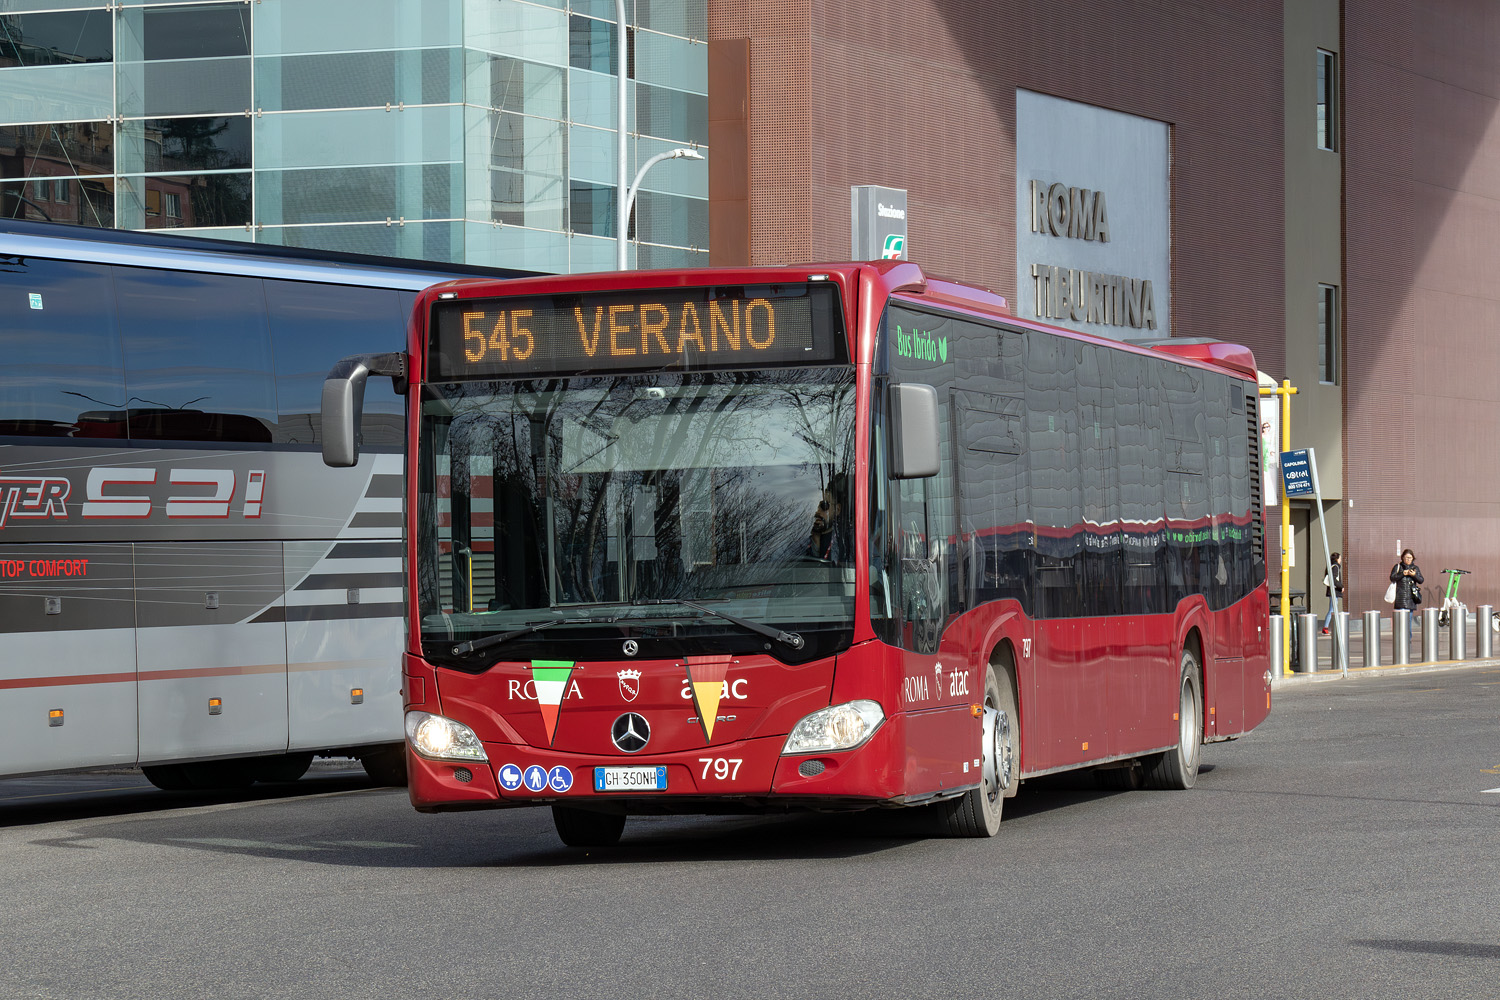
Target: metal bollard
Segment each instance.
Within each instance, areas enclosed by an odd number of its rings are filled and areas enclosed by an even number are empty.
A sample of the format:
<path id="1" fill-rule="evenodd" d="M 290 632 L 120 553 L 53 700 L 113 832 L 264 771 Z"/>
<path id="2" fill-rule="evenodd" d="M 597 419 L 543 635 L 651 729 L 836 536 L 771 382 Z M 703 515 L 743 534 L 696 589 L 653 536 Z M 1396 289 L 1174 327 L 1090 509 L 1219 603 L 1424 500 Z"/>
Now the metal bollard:
<path id="1" fill-rule="evenodd" d="M 1459 605 L 1450 610 L 1449 641 L 1449 660 L 1460 661 L 1466 659 L 1466 636 L 1468 615 L 1467 610 L 1463 605 Z"/>
<path id="2" fill-rule="evenodd" d="M 1346 674 L 1349 666 L 1349 652 L 1348 647 L 1350 614 L 1346 611 L 1339 611 L 1335 618 L 1335 630 L 1332 668 L 1338 669 Z"/>
<path id="3" fill-rule="evenodd" d="M 1368 667 L 1375 667 L 1380 665 L 1381 659 L 1380 637 L 1381 615 L 1379 611 L 1373 610 L 1363 613 L 1364 644 L 1363 655 L 1363 666 Z"/>
<path id="4" fill-rule="evenodd" d="M 1297 616 L 1299 633 L 1297 637 L 1298 647 L 1299 671 L 1306 673 L 1318 670 L 1318 657 L 1317 642 L 1319 629 L 1317 616 L 1311 613 Z"/>
<path id="5" fill-rule="evenodd" d="M 1270 666 L 1273 677 L 1282 677 L 1286 669 L 1283 653 L 1284 619 L 1278 614 L 1271 614 L 1269 618 Z"/>
<path id="6" fill-rule="evenodd" d="M 1409 631 L 1411 623 L 1411 612 L 1407 609 L 1396 609 L 1393 613 L 1393 665 L 1406 665 L 1410 663 Z"/>
<path id="7" fill-rule="evenodd" d="M 1422 609 L 1421 626 L 1422 659 L 1418 662 L 1427 663 L 1438 662 L 1439 653 L 1439 628 L 1438 623 L 1439 609 L 1430 607 Z"/>
<path id="8" fill-rule="evenodd" d="M 1487 659 L 1493 657 L 1493 630 L 1492 625 L 1494 610 L 1492 605 L 1481 605 L 1477 607 L 1476 626 L 1476 656 L 1481 659 Z"/>

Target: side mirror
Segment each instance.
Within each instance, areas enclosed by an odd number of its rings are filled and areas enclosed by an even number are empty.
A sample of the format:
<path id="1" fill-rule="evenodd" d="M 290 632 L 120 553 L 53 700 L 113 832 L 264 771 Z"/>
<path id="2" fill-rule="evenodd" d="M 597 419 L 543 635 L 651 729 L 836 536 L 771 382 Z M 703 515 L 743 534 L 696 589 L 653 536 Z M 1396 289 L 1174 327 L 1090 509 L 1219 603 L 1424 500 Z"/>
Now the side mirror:
<path id="1" fill-rule="evenodd" d="M 325 464 L 332 467 L 352 467 L 358 463 L 357 429 L 361 420 L 366 379 L 372 374 L 389 376 L 399 381 L 405 379 L 406 357 L 401 351 L 397 353 L 356 355 L 342 359 L 333 366 L 324 382 L 321 399 L 322 454 Z"/>
<path id="2" fill-rule="evenodd" d="M 933 386 L 922 384 L 892 384 L 889 388 L 889 408 L 891 415 L 890 454 L 892 477 L 898 479 L 914 479 L 935 476 L 940 470 L 937 394 Z"/>

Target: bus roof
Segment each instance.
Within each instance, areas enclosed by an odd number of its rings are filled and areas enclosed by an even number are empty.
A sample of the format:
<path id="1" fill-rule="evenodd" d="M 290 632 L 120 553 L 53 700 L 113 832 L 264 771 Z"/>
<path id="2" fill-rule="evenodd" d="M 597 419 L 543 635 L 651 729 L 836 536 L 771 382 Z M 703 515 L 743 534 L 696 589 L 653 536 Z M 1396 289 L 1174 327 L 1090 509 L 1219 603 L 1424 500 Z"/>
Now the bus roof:
<path id="1" fill-rule="evenodd" d="M 1168 354 L 1186 363 L 1226 371 L 1255 381 L 1257 375 L 1252 351 L 1240 345 L 1205 338 L 1177 337 L 1146 340 L 1121 340 L 1063 328 L 1014 316 L 1005 297 L 982 287 L 928 275 L 911 261 L 884 260 L 867 262 L 843 262 L 751 267 L 728 267 L 605 272 L 565 275 L 540 275 L 507 282 L 503 295 L 550 294 L 562 289 L 576 293 L 637 289 L 789 282 L 836 278 L 850 297 L 863 282 L 879 293 L 979 317 L 994 318 L 1024 329 L 1032 329 L 1146 355 Z M 429 297 L 453 293 L 464 299 L 488 294 L 485 283 L 464 278 L 431 288 Z M 846 302 L 852 312 L 855 302 Z"/>
<path id="2" fill-rule="evenodd" d="M 154 232 L 142 232 L 0 218 L 0 256 L 29 256 L 177 270 L 250 275 L 337 284 L 378 286 L 415 291 L 457 277 L 501 279 L 535 275 L 536 272 L 318 250 Z"/>

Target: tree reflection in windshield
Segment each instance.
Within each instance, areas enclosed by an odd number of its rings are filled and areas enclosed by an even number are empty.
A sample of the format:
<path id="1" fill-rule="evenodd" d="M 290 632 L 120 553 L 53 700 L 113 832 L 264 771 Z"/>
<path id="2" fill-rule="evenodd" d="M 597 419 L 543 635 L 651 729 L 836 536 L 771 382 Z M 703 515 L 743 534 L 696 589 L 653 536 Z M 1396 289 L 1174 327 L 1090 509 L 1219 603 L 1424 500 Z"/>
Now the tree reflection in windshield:
<path id="1" fill-rule="evenodd" d="M 852 370 L 819 368 L 435 385 L 424 388 L 419 494 L 419 599 L 425 627 L 443 635 L 496 632 L 545 617 L 548 609 L 670 598 L 727 601 L 723 609 L 762 621 L 848 621 L 853 604 L 852 497 L 854 414 Z"/>

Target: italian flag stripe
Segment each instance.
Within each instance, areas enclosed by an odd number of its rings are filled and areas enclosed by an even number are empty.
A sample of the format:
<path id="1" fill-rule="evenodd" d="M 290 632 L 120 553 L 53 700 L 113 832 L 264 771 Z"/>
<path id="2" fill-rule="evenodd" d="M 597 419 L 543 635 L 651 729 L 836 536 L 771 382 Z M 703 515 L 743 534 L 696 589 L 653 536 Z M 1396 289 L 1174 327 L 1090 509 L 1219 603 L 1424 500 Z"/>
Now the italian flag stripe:
<path id="1" fill-rule="evenodd" d="M 544 721 L 549 747 L 554 741 L 560 708 L 574 665 L 574 661 L 533 660 L 531 668 L 539 706 Z"/>

